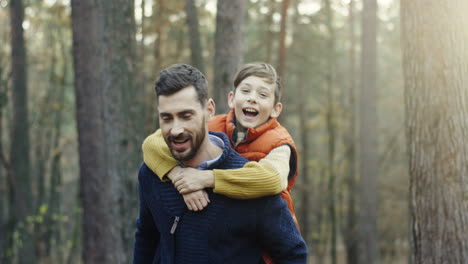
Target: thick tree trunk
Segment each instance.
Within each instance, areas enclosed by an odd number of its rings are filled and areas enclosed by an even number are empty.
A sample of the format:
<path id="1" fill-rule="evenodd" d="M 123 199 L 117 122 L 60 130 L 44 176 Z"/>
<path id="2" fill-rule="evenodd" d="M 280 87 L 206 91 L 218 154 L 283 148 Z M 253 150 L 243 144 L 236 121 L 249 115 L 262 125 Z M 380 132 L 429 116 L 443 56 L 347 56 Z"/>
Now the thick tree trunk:
<path id="1" fill-rule="evenodd" d="M 192 65 L 198 69 L 203 73 L 206 74 L 205 71 L 203 59 L 203 51 L 201 45 L 198 18 L 196 5 L 194 0 L 185 0 L 186 23 L 187 23 L 188 30 L 190 42 L 191 60 Z"/>
<path id="2" fill-rule="evenodd" d="M 246 1 L 242 0 L 218 0 L 217 5 L 215 44 L 214 69 L 214 99 L 216 103 L 217 113 L 226 113 L 229 108 L 227 104 L 227 96 L 229 92 L 233 90 L 233 78 L 243 61 L 244 49 L 244 39 L 243 35 L 245 8 Z"/>
<path id="3" fill-rule="evenodd" d="M 135 158 L 130 154 L 134 152 L 135 140 L 128 135 L 136 132 L 134 111 L 137 106 L 130 99 L 134 89 L 133 78 L 134 38 L 133 1 L 121 0 L 103 1 L 77 0 L 72 2 L 73 34 L 74 39 L 73 46 L 78 129 L 79 137 L 81 198 L 83 209 L 83 227 L 84 231 L 83 246 L 83 258 L 86 263 L 128 263 L 131 246 L 127 232 L 123 230 L 122 224 L 134 221 L 115 221 L 115 219 L 125 219 L 129 216 L 126 206 L 126 197 L 122 184 L 130 177 L 128 169 L 130 163 L 137 168 Z"/>
<path id="4" fill-rule="evenodd" d="M 28 117 L 27 81 L 26 60 L 26 52 L 24 38 L 24 31 L 22 26 L 24 18 L 24 9 L 22 0 L 10 0 L 10 7 L 11 38 L 12 68 L 12 100 L 13 110 L 11 142 L 10 150 L 11 172 L 11 177 L 14 178 L 17 184 L 15 190 L 16 196 L 20 200 L 15 200 L 16 218 L 17 223 L 21 222 L 27 227 L 21 231 L 21 238 L 23 245 L 20 249 L 19 258 L 19 263 L 35 263 L 34 241 L 30 238 L 33 231 L 27 228 L 29 226 L 26 222 L 26 217 L 33 214 L 30 172 L 30 162 L 29 151 L 30 147 Z"/>
<path id="5" fill-rule="evenodd" d="M 93 0 L 72 0 L 73 49 L 75 80 L 76 105 L 80 163 L 80 193 L 83 210 L 83 247 L 82 256 L 85 263 L 111 263 L 113 259 L 113 251 L 118 249 L 109 227 L 112 223 L 112 214 L 108 205 L 112 198 L 112 189 L 109 185 L 111 180 L 106 171 L 106 160 L 104 148 L 104 130 L 101 117 L 103 110 L 103 99 L 100 91 L 102 82 L 101 77 L 104 73 L 105 60 L 99 45 L 103 24 L 98 17 L 98 10 Z"/>
<path id="6" fill-rule="evenodd" d="M 468 42 L 466 38 L 468 35 L 466 11 L 468 7 L 468 2 L 463 0 L 445 1 L 437 0 L 401 0 L 403 64 L 405 82 L 406 126 L 410 163 L 410 187 L 413 236 L 413 258 L 415 264 L 436 264 L 466 263 L 468 259 L 468 133 L 468 89 Z"/>
<path id="7" fill-rule="evenodd" d="M 377 109 L 376 105 L 377 97 L 377 88 L 376 84 L 377 76 L 376 42 L 377 16 L 377 0 L 364 0 L 362 13 L 361 76 L 360 105 L 360 120 L 359 125 L 360 147 L 360 210 L 359 225 L 360 259 L 359 263 L 364 264 L 372 264 L 377 263 L 378 257 L 377 219 L 377 187 L 378 165 L 377 122 Z"/>

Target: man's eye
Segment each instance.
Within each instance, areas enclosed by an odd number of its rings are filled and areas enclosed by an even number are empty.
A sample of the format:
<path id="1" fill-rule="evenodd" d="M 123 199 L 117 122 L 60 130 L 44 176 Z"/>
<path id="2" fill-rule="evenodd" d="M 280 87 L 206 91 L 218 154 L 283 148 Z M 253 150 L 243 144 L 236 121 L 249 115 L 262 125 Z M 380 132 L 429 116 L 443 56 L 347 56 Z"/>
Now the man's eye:
<path id="1" fill-rule="evenodd" d="M 170 121 L 172 118 L 168 116 L 163 116 L 160 118 L 164 121 Z"/>
<path id="2" fill-rule="evenodd" d="M 182 116 L 184 117 L 182 118 L 187 119 L 189 119 L 193 116 L 191 114 L 187 114 Z"/>

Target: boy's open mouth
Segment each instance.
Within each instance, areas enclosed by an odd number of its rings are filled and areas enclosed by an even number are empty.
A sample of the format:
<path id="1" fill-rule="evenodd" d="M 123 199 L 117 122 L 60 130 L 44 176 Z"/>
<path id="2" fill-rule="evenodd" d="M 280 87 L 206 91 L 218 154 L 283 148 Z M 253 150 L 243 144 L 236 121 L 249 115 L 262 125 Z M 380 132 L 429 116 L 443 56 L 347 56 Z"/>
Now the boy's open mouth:
<path id="1" fill-rule="evenodd" d="M 254 117 L 258 115 L 258 111 L 254 109 L 250 108 L 244 108 L 243 111 L 244 115 L 248 117 Z"/>

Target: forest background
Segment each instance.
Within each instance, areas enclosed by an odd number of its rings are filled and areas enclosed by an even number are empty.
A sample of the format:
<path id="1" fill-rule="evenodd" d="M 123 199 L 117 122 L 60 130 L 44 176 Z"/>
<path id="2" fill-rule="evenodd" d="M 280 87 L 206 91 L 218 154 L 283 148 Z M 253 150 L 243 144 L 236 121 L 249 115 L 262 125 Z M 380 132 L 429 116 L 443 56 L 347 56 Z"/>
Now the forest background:
<path id="1" fill-rule="evenodd" d="M 154 83 L 159 71 L 173 63 L 190 63 L 205 73 L 219 113 L 227 112 L 226 95 L 232 88 L 232 76 L 243 63 L 263 61 L 275 65 L 284 83 L 283 111 L 280 120 L 289 130 L 298 146 L 300 157 L 298 179 L 292 193 L 302 233 L 310 251 L 310 263 L 412 263 L 412 231 L 410 197 L 410 157 L 405 132 L 410 135 L 411 129 L 405 130 L 405 90 L 403 77 L 400 24 L 400 2 L 396 0 L 120 0 L 111 1 L 72 0 L 0 0 L 0 208 L 0 263 L 130 263 L 138 204 L 137 173 L 142 160 L 141 145 L 143 139 L 158 128 Z M 408 10 L 417 10 L 417 5 L 411 6 L 407 1 Z"/>

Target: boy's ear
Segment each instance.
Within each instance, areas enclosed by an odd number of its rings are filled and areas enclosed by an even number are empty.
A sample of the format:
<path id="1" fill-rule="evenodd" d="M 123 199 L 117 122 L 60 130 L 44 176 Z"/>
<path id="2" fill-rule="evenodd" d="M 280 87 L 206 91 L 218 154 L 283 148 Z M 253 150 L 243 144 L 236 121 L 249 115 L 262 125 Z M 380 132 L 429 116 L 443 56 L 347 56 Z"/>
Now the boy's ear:
<path id="1" fill-rule="evenodd" d="M 279 102 L 275 104 L 270 115 L 271 118 L 275 118 L 279 117 L 280 113 L 281 115 L 282 107 L 282 103 Z"/>
<path id="2" fill-rule="evenodd" d="M 207 116 L 208 114 L 206 121 L 209 121 L 214 117 L 215 113 L 215 103 L 213 99 L 211 98 L 209 98 L 206 104 Z"/>
<path id="3" fill-rule="evenodd" d="M 234 107 L 234 92 L 232 91 L 230 91 L 228 95 L 228 105 L 232 110 Z"/>

